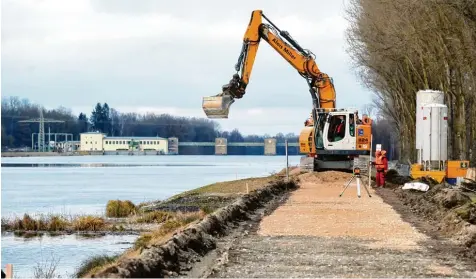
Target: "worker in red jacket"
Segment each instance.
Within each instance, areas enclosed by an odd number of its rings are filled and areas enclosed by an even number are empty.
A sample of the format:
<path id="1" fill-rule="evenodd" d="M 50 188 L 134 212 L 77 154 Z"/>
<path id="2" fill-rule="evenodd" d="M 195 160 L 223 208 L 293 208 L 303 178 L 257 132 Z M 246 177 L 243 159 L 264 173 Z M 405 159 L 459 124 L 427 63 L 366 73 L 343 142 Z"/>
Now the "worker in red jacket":
<path id="1" fill-rule="evenodd" d="M 387 172 L 388 168 L 388 160 L 386 156 L 386 151 L 384 150 L 380 150 L 382 151 L 376 151 L 376 159 L 374 163 L 374 164 L 376 168 L 376 186 L 378 187 L 382 187 L 382 189 L 385 185 L 385 176 Z"/>

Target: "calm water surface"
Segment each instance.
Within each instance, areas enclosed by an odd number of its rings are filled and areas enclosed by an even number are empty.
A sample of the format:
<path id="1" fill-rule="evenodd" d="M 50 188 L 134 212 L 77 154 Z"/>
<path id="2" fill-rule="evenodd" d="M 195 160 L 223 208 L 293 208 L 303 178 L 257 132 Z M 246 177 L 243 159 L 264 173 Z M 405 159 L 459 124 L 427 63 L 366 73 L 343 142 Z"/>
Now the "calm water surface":
<path id="1" fill-rule="evenodd" d="M 181 192 L 216 182 L 249 177 L 265 176 L 286 166 L 285 156 L 112 156 L 45 157 L 2 158 L 1 178 L 2 194 L 1 217 L 21 216 L 25 213 L 35 214 L 40 213 L 85 214 L 103 214 L 107 201 L 113 199 L 128 199 L 136 203 L 153 200 L 162 200 Z M 79 239 L 75 236 L 50 237 L 46 236 L 26 240 L 9 235 L 2 234 L 2 268 L 6 262 L 14 264 L 14 272 L 23 276 L 31 276 L 33 268 L 41 259 L 51 257 L 51 251 L 60 259 L 59 268 L 63 276 L 67 273 L 72 274 L 80 262 L 93 254 L 115 253 L 130 247 L 136 236 L 109 236 L 96 239 Z M 290 165 L 299 165 L 299 156 L 289 156 Z"/>
<path id="2" fill-rule="evenodd" d="M 4 233 L 2 236 L 2 268 L 8 263 L 13 263 L 14 277 L 19 278 L 33 278 L 35 267 L 39 266 L 46 267 L 57 261 L 56 275 L 69 278 L 73 278 L 77 268 L 81 262 L 95 255 L 114 255 L 126 250 L 132 246 L 137 236 L 133 235 L 109 235 L 93 238 L 76 235 L 51 236 L 45 235 L 41 237 L 27 238 L 13 236 L 13 233 Z"/>

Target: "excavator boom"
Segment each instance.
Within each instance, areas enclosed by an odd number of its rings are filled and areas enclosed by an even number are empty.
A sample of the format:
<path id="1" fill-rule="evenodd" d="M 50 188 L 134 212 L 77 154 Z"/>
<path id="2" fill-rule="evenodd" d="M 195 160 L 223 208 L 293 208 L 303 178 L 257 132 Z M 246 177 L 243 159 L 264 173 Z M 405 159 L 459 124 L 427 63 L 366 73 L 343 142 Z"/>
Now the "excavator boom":
<path id="1" fill-rule="evenodd" d="M 203 98 L 202 107 L 208 118 L 228 118 L 230 106 L 234 103 L 235 99 L 242 98 L 246 91 L 246 88 L 249 82 L 253 66 L 261 38 L 268 43 L 290 64 L 294 67 L 303 78 L 305 78 L 309 86 L 314 108 L 327 109 L 334 109 L 336 106 L 335 98 L 336 99 L 334 86 L 331 79 L 324 73 L 320 71 L 314 59 L 314 55 L 308 50 L 303 49 L 286 31 L 282 31 L 278 28 L 263 14 L 261 10 L 254 10 L 243 39 L 242 50 L 235 68 L 236 72 L 233 76 L 229 83 L 222 87 L 222 92 L 214 96 Z M 316 121 L 316 116 L 313 112 L 313 120 Z M 263 23 L 263 18 L 270 23 Z"/>

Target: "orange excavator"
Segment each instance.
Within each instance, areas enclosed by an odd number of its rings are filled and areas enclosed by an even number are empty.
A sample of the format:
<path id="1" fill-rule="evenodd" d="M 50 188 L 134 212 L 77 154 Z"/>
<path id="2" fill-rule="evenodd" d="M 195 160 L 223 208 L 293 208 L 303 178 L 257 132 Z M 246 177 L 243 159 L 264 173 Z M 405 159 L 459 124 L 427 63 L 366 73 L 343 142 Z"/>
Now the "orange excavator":
<path id="1" fill-rule="evenodd" d="M 245 94 L 261 39 L 265 41 L 285 59 L 307 82 L 313 105 L 311 116 L 305 121 L 305 125 L 300 134 L 299 140 L 301 153 L 307 155 L 301 158 L 301 168 L 315 171 L 326 169 L 353 170 L 355 159 L 361 156 L 369 157 L 371 148 L 371 119 L 365 116 L 359 120 L 357 109 L 336 109 L 336 94 L 332 79 L 326 74 L 320 71 L 315 61 L 315 55 L 309 50 L 303 48 L 292 38 L 288 32 L 281 30 L 266 17 L 261 10 L 254 10 L 252 14 L 243 41 L 242 49 L 235 67 L 236 72 L 228 84 L 224 85 L 221 93 L 214 96 L 203 98 L 202 107 L 208 118 L 228 118 L 229 110 L 235 99 L 241 99 Z M 264 18 L 268 23 L 263 23 Z"/>

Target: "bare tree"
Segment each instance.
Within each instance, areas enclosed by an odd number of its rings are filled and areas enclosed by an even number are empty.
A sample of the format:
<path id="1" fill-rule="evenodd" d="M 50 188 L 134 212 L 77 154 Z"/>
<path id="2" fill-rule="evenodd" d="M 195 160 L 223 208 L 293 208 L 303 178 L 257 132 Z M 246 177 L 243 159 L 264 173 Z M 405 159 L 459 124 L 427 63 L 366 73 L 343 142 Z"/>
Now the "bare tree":
<path id="1" fill-rule="evenodd" d="M 434 89 L 443 91 L 449 110 L 449 157 L 455 159 L 474 158 L 476 137 L 475 96 L 476 78 L 476 1 L 471 0 L 351 0 L 347 15 L 350 25 L 347 31 L 348 50 L 355 68 L 364 84 L 375 93 L 374 105 L 379 109 L 378 116 L 390 120 L 388 124 L 393 126 L 398 132 L 400 154 L 403 161 L 415 159 L 414 143 L 415 139 L 415 113 L 416 91 L 424 89 Z"/>

